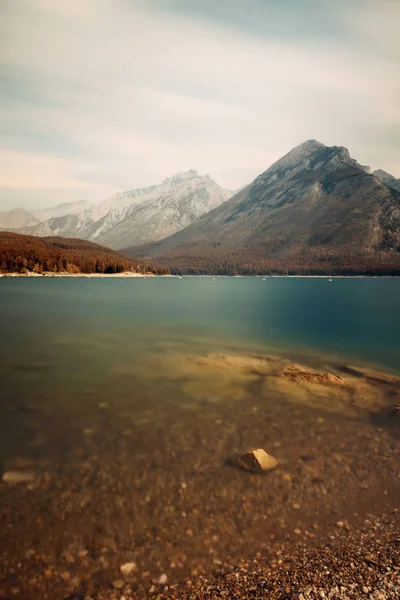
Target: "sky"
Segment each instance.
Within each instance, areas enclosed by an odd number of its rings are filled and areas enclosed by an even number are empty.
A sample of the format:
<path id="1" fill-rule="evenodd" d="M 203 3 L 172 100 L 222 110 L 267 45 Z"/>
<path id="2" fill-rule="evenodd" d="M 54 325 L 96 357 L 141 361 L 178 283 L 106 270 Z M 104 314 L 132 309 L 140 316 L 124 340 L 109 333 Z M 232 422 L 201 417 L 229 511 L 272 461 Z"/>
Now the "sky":
<path id="1" fill-rule="evenodd" d="M 361 164 L 384 169 L 400 178 L 400 1 L 391 0 L 218 0 L 0 0 L 0 211 L 16 207 L 37 208 L 75 200 L 99 201 L 116 192 L 156 184 L 177 172 L 192 169 L 211 176 L 222 186 L 234 190 L 249 182 L 297 144 L 313 137 L 326 145 L 344 145 Z"/>

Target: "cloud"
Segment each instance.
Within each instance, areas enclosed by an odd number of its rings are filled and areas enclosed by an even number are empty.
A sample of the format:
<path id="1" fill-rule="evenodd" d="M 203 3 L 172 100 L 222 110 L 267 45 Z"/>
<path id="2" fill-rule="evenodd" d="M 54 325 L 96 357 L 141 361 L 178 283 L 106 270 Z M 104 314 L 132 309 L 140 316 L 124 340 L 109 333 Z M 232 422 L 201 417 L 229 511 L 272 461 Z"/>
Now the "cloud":
<path id="1" fill-rule="evenodd" d="M 1 161 L 9 167 L 0 177 L 0 186 L 13 191 L 11 203 L 38 203 L 38 191 L 43 190 L 43 203 L 48 200 L 48 189 L 79 193 L 79 198 L 98 199 L 114 191 L 154 184 L 172 173 L 191 168 L 211 174 L 222 186 L 236 188 L 254 178 L 291 147 L 311 137 L 326 143 L 346 145 L 360 162 L 387 169 L 400 177 L 400 83 L 397 73 L 400 44 L 394 32 L 387 42 L 384 25 L 393 29 L 400 16 L 399 4 L 391 1 L 375 2 L 335 3 L 335 11 L 299 11 L 298 4 L 288 1 L 263 3 L 253 0 L 247 11 L 242 2 L 216 14 L 210 3 L 203 3 L 201 12 L 190 2 L 147 3 L 118 0 L 71 0 L 68 4 L 37 0 L 33 3 L 13 0 L 4 11 L 1 26 L 3 65 L 1 69 L 3 97 L 0 119 L 4 125 L 0 131 Z M 256 27 L 256 22 L 270 15 L 274 26 Z M 299 34 L 292 33 L 292 23 L 297 20 Z M 1 205 L 6 194 L 0 194 Z"/>

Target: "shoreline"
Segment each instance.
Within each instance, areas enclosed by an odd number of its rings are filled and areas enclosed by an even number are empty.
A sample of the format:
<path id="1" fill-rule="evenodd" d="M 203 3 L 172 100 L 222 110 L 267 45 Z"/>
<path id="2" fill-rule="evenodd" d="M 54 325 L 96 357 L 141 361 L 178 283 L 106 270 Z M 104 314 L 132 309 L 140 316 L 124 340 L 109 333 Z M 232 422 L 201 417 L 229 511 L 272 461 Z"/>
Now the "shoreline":
<path id="1" fill-rule="evenodd" d="M 26 278 L 50 278 L 54 277 L 61 278 L 65 277 L 66 278 L 136 278 L 159 277 L 171 277 L 171 275 L 156 275 L 153 273 L 147 273 L 145 274 L 133 272 L 109 273 L 65 273 L 47 272 L 39 274 L 37 273 L 30 272 L 26 274 L 16 273 L 0 273 L 0 277 L 5 278 L 13 278 L 17 277 Z"/>
<path id="2" fill-rule="evenodd" d="M 129 271 L 118 273 L 68 273 L 64 272 L 60 273 L 54 272 L 36 273 L 30 272 L 25 274 L 19 273 L 0 273 L 0 278 L 13 278 L 17 277 L 24 278 L 48 278 L 55 277 L 60 278 L 64 277 L 69 278 L 145 278 L 149 277 L 162 278 L 174 278 L 178 279 L 189 278 L 201 278 L 216 279 L 227 278 L 231 279 L 235 278 L 252 279 L 285 279 L 289 278 L 314 279 L 392 279 L 400 279 L 400 275 L 187 275 L 167 274 L 159 275 L 152 273 L 138 273 Z"/>

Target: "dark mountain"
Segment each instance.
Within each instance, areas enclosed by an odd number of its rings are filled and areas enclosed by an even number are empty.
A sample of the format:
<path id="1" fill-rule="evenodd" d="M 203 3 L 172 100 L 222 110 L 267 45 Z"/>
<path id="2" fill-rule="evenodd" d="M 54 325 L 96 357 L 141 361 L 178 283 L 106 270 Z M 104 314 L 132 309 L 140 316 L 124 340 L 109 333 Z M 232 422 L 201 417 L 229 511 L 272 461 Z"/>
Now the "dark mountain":
<path id="1" fill-rule="evenodd" d="M 381 169 L 377 169 L 379 170 L 375 170 L 372 174 L 377 177 L 386 185 L 400 192 L 400 179 L 396 179 L 395 177 L 385 171 Z"/>
<path id="2" fill-rule="evenodd" d="M 142 261 L 137 261 L 132 258 L 110 249 L 94 243 L 77 239 L 57 238 L 42 238 L 8 232 L 0 232 L 0 273 L 8 273 L 12 272 L 23 273 L 33 271 L 38 273 L 45 272 L 94 273 L 117 273 L 125 271 L 165 273 L 169 271 L 161 267 L 147 264 Z"/>
<path id="3" fill-rule="evenodd" d="M 161 260 L 178 272 L 199 273 L 349 273 L 400 273 L 400 193 L 386 185 L 350 157 L 348 150 L 343 147 L 328 147 L 314 140 L 309 140 L 292 150 L 254 180 L 251 184 L 220 206 L 203 216 L 181 231 L 156 243 L 125 250 L 128 254 L 150 257 Z"/>

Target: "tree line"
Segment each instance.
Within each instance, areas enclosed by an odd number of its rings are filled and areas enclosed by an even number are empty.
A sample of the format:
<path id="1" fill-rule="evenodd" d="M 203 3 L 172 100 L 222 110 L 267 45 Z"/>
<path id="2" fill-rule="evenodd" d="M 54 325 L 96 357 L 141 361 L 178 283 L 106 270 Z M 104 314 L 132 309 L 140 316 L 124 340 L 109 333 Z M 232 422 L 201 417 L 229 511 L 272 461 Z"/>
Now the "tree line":
<path id="1" fill-rule="evenodd" d="M 265 252 L 260 248 L 239 251 L 223 251 L 216 253 L 203 253 L 181 256 L 177 253 L 171 252 L 155 260 L 161 262 L 170 268 L 172 274 L 183 275 L 299 275 L 328 275 L 400 276 L 400 252 L 376 252 L 369 254 L 323 252 L 321 248 L 313 252 L 301 251 L 282 256 L 277 256 L 272 253 Z"/>
<path id="2" fill-rule="evenodd" d="M 140 261 L 95 243 L 77 239 L 69 239 L 54 237 L 43 238 L 7 232 L 0 232 L 0 273 L 22 273 L 34 272 L 40 274 L 46 272 L 56 272 L 93 274 L 97 273 L 101 274 L 118 273 L 127 271 L 141 273 L 167 274 L 171 271 L 162 265 L 156 265 L 148 261 Z"/>

